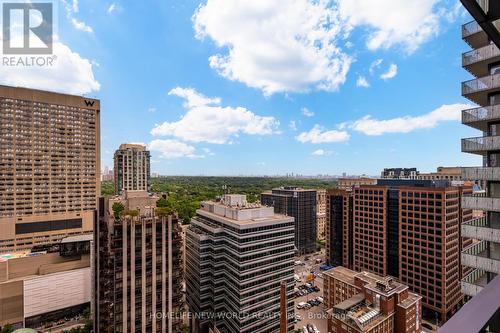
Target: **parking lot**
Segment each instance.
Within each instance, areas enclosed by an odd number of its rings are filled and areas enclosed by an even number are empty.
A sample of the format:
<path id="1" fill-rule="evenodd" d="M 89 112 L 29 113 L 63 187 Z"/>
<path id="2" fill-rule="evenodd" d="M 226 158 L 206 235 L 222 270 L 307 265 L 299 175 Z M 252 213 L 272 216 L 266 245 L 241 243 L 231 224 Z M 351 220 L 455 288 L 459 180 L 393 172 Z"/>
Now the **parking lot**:
<path id="1" fill-rule="evenodd" d="M 295 266 L 295 273 L 299 278 L 301 280 L 296 282 L 296 289 L 308 283 L 307 278 L 310 274 L 312 272 L 316 273 L 316 279 L 310 283 L 311 285 L 319 288 L 319 291 L 314 291 L 306 293 L 303 295 L 295 298 L 295 314 L 302 318 L 295 325 L 295 329 L 301 329 L 308 324 L 314 324 L 314 325 L 320 333 L 327 333 L 327 325 L 326 314 L 323 303 L 313 306 L 308 309 L 297 309 L 297 304 L 310 301 L 319 297 L 323 298 L 323 280 L 321 272 L 319 268 L 320 263 L 316 263 L 316 259 L 320 259 L 323 263 L 324 253 L 317 253 L 307 256 L 309 260 L 306 260 L 306 256 L 297 257 L 297 261 L 300 261 L 304 264 Z"/>

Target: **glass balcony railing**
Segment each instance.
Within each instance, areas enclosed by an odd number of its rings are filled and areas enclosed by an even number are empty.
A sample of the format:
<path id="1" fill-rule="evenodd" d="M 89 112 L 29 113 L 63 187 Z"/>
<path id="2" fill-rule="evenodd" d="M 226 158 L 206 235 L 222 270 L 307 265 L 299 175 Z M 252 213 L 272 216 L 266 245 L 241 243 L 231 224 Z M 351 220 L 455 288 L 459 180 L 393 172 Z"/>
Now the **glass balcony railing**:
<path id="1" fill-rule="evenodd" d="M 465 138 L 461 140 L 462 146 L 462 152 L 479 153 L 485 152 L 491 150 L 500 150 L 500 136 L 484 136 L 486 137 L 481 137 Z"/>
<path id="2" fill-rule="evenodd" d="M 462 170 L 462 179 L 467 180 L 500 180 L 500 167 L 463 167 Z"/>
<path id="3" fill-rule="evenodd" d="M 491 75 L 467 81 L 462 83 L 462 95 L 466 95 L 482 91 L 484 91 L 500 87 L 500 74 L 494 74 L 496 75 Z"/>
<path id="4" fill-rule="evenodd" d="M 500 105 L 492 105 L 494 106 L 476 107 L 478 108 L 467 109 L 462 111 L 462 123 L 467 124 L 484 121 L 500 119 Z"/>
<path id="5" fill-rule="evenodd" d="M 482 31 L 482 29 L 479 24 L 475 21 L 472 21 L 462 25 L 462 38 L 464 38 L 474 34 L 478 32 Z"/>
<path id="6" fill-rule="evenodd" d="M 500 56 L 500 50 L 495 44 L 492 44 L 479 48 L 462 54 L 462 66 L 466 66 L 495 57 L 496 56 Z"/>
<path id="7" fill-rule="evenodd" d="M 462 204 L 462 208 L 467 209 L 479 210 L 500 212 L 500 198 L 495 198 L 483 196 L 472 195 L 462 196 L 461 202 Z"/>
<path id="8" fill-rule="evenodd" d="M 497 274 L 500 274 L 500 260 L 492 258 L 498 258 L 497 253 L 491 253 L 492 249 L 488 255 L 488 242 L 482 241 L 468 247 L 461 253 L 462 265 L 475 268 L 480 269 Z"/>
<path id="9" fill-rule="evenodd" d="M 461 226 L 462 237 L 465 237 L 482 240 L 489 241 L 496 241 L 500 240 L 500 229 L 489 226 L 488 221 L 485 217 L 480 217 L 482 218 L 477 218 L 470 221 L 464 222 Z"/>
<path id="10" fill-rule="evenodd" d="M 475 269 L 464 277 L 461 282 L 462 292 L 467 295 L 472 297 L 476 295 L 486 286 L 487 282 L 487 276 L 486 271 L 479 269 Z"/>

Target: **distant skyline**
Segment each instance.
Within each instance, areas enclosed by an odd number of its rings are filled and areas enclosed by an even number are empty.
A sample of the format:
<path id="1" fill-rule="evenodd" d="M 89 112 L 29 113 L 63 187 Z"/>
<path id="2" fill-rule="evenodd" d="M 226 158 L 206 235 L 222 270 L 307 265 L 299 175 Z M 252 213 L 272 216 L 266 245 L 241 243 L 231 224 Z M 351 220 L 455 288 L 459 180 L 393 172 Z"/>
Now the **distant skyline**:
<path id="1" fill-rule="evenodd" d="M 165 175 L 283 175 L 290 173 L 307 175 L 378 174 L 384 167 L 416 167 L 422 172 L 432 172 L 439 166 L 472 166 L 481 164 L 481 158 L 460 152 L 460 139 L 480 135 L 477 131 L 460 124 L 460 111 L 474 105 L 461 97 L 459 82 L 472 78 L 461 66 L 461 54 L 470 49 L 461 39 L 461 25 L 471 20 L 458 1 L 444 0 L 397 1 L 337 0 L 331 2 L 302 0 L 256 1 L 230 0 L 138 2 L 132 1 L 62 0 L 57 3 L 57 41 L 54 48 L 59 65 L 53 68 L 11 68 L 0 65 L 0 83 L 91 96 L 101 99 L 101 167 L 112 166 L 113 153 L 121 143 L 145 143 L 151 151 L 151 171 Z"/>

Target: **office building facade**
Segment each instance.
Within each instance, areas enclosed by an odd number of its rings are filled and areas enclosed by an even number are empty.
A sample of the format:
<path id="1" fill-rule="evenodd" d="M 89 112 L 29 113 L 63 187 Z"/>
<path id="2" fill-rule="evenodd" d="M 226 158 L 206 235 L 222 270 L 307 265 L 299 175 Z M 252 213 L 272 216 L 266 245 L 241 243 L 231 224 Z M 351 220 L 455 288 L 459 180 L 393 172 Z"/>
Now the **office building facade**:
<path id="1" fill-rule="evenodd" d="M 206 333 L 212 331 L 219 331 L 223 333 L 243 333 L 280 332 L 281 289 L 282 283 L 286 283 L 287 300 L 286 305 L 288 332 L 293 332 L 293 300 L 294 262 L 294 218 L 276 214 L 273 208 L 247 203 L 245 195 L 225 195 L 220 202 L 203 202 L 186 231 L 186 297 L 189 310 L 192 315 L 190 325 L 192 333 Z"/>
<path id="2" fill-rule="evenodd" d="M 96 99 L 24 88 L 0 86 L 0 156 L 0 252 L 8 252 L 26 250 L 35 245 L 55 243 L 68 236 L 92 232 L 93 223 L 100 186 L 100 102 Z"/>
<path id="3" fill-rule="evenodd" d="M 326 260 L 328 265 L 337 266 L 342 266 L 353 269 L 353 196 L 351 190 L 337 189 L 328 189 L 326 195 L 326 232 L 325 236 Z"/>
<path id="4" fill-rule="evenodd" d="M 175 215 L 159 215 L 155 208 L 158 197 L 143 192 L 142 196 L 135 192 L 130 198 L 124 197 L 112 199 L 108 202 L 102 197 L 99 213 L 99 221 L 95 228 L 95 254 L 94 273 L 95 279 L 94 328 L 97 333 L 114 332 L 150 332 L 177 333 L 182 332 L 183 311 L 182 280 L 182 244 L 178 220 Z M 112 204 L 119 201 L 127 208 L 119 219 L 114 218 Z M 133 203 L 126 202 L 133 199 Z"/>
<path id="5" fill-rule="evenodd" d="M 354 178 L 347 178 L 343 177 L 345 178 L 339 178 L 337 181 L 337 188 L 345 190 L 350 190 L 354 187 L 364 185 L 374 185 L 377 183 L 377 179 L 373 178 L 362 177 Z"/>
<path id="6" fill-rule="evenodd" d="M 118 150 L 115 151 L 114 158 L 114 170 L 115 192 L 116 195 L 120 195 L 124 191 L 150 191 L 150 153 L 143 144 L 121 144 Z"/>
<path id="7" fill-rule="evenodd" d="M 421 325 L 422 311 L 421 296 L 410 291 L 408 286 L 397 281 L 391 276 L 383 277 L 373 273 L 364 271 L 358 272 L 339 266 L 324 273 L 324 297 L 328 315 L 328 332 L 341 333 L 417 333 L 421 332 Z"/>
<path id="8" fill-rule="evenodd" d="M 302 254 L 314 252 L 316 249 L 317 225 L 316 221 L 317 215 L 316 190 L 312 190 L 295 187 L 282 187 L 261 194 L 261 203 L 269 207 L 274 207 L 275 214 L 281 214 L 291 216 L 295 219 L 295 242 L 298 253 Z"/>

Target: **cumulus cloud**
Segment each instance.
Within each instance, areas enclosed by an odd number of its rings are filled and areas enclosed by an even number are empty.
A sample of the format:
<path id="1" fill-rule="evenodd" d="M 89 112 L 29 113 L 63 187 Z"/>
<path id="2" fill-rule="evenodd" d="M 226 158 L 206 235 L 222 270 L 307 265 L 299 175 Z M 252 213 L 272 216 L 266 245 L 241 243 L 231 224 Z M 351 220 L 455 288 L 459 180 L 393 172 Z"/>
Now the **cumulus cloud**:
<path id="1" fill-rule="evenodd" d="M 380 76 L 380 78 L 384 80 L 388 80 L 395 77 L 397 74 L 398 68 L 396 64 L 391 64 L 386 72 L 382 73 Z"/>
<path id="2" fill-rule="evenodd" d="M 426 114 L 419 116 L 407 116 L 384 120 L 375 119 L 368 115 L 354 122 L 349 128 L 367 135 L 375 136 L 387 133 L 406 133 L 421 129 L 433 128 L 442 122 L 453 121 L 459 121 L 461 116 L 461 110 L 473 107 L 468 104 L 451 104 L 449 105 L 443 105 L 436 109 Z"/>
<path id="3" fill-rule="evenodd" d="M 372 74 L 373 74 L 376 69 L 380 66 L 383 61 L 383 59 L 377 59 L 371 63 L 369 69 L 369 73 Z"/>
<path id="4" fill-rule="evenodd" d="M 356 83 L 357 88 L 358 87 L 362 87 L 366 88 L 370 87 L 370 85 L 366 78 L 363 76 L 358 76 Z"/>
<path id="5" fill-rule="evenodd" d="M 81 95 L 100 90 L 100 85 L 94 76 L 92 64 L 89 60 L 81 57 L 78 53 L 74 52 L 66 45 L 57 41 L 53 43 L 53 52 L 56 57 L 53 66 L 7 66 L 3 64 L 0 65 L 0 83 L 8 85 L 21 86 L 38 89 L 49 89 L 65 93 Z"/>
<path id="6" fill-rule="evenodd" d="M 71 21 L 74 28 L 78 30 L 90 33 L 93 33 L 93 29 L 84 22 L 75 18 L 71 18 Z"/>
<path id="7" fill-rule="evenodd" d="M 350 136 L 346 131 L 330 130 L 326 130 L 317 124 L 309 131 L 300 133 L 296 138 L 299 142 L 306 143 L 318 144 L 322 143 L 343 142 L 349 140 Z"/>
<path id="8" fill-rule="evenodd" d="M 242 82 L 248 86 L 262 90 L 265 95 L 271 95 L 278 92 L 303 92 L 311 90 L 336 91 L 346 80 L 346 76 L 353 58 L 342 51 L 337 42 L 345 37 L 347 32 L 337 10 L 326 1 L 296 0 L 260 1 L 236 0 L 209 0 L 199 7 L 193 16 L 193 20 L 196 36 L 200 39 L 207 37 L 214 41 L 219 48 L 226 49 L 224 53 L 212 55 L 209 59 L 210 66 L 222 76 L 230 80 Z"/>
<path id="9" fill-rule="evenodd" d="M 314 151 L 311 153 L 311 155 L 316 156 L 327 156 L 333 154 L 331 153 L 333 152 L 329 151 L 323 149 L 319 149 Z"/>
<path id="10" fill-rule="evenodd" d="M 121 6 L 118 3 L 114 2 L 110 4 L 107 10 L 107 14 L 113 14 L 113 13 L 118 11 L 121 10 Z"/>
<path id="11" fill-rule="evenodd" d="M 209 98 L 199 93 L 191 88 L 182 88 L 178 87 L 170 90 L 169 95 L 174 95 L 183 98 L 185 101 L 183 105 L 187 111 L 178 121 L 172 122 L 165 122 L 156 126 L 151 130 L 151 134 L 157 136 L 172 136 L 184 141 L 195 142 L 204 142 L 216 144 L 220 144 L 231 143 L 233 139 L 241 134 L 254 135 L 272 135 L 280 124 L 274 117 L 268 116 L 259 116 L 243 107 L 232 107 L 228 106 L 224 107 L 220 105 L 221 99 L 217 97 L 215 98 Z"/>
<path id="12" fill-rule="evenodd" d="M 182 142 L 175 140 L 165 140 L 157 139 L 150 142 L 148 146 L 149 150 L 156 151 L 160 153 L 160 157 L 167 159 L 174 159 L 186 157 L 187 158 L 203 158 L 203 155 L 198 155 L 195 153 L 196 149 L 192 146 Z"/>
<path id="13" fill-rule="evenodd" d="M 412 1 L 390 0 L 355 0 L 338 0 L 339 10 L 342 17 L 347 19 L 348 24 L 353 27 L 358 26 L 366 26 L 370 31 L 367 37 L 366 45 L 370 50 L 374 50 L 382 48 L 386 49 L 400 44 L 407 53 L 412 53 L 422 44 L 434 36 L 438 34 L 441 9 L 436 6 L 439 0 L 418 0 Z"/>
<path id="14" fill-rule="evenodd" d="M 309 110 L 308 108 L 305 107 L 301 108 L 301 110 L 302 115 L 303 115 L 307 117 L 312 117 L 316 114 L 314 112 Z"/>

